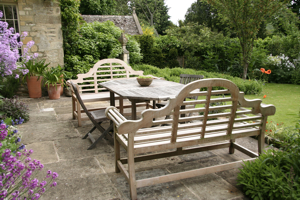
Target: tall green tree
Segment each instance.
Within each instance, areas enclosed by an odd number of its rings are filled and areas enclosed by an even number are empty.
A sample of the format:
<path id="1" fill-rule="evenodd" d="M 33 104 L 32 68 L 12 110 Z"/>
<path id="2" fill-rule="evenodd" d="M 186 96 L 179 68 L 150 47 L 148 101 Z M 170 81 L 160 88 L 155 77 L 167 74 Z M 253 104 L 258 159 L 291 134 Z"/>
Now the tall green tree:
<path id="1" fill-rule="evenodd" d="M 206 2 L 199 0 L 195 1 L 197 2 L 192 3 L 191 7 L 187 10 L 187 13 L 186 13 L 184 22 L 185 24 L 190 23 L 198 23 L 199 25 L 203 25 L 219 32 L 223 31 L 223 33 L 228 26 L 228 25 L 224 23 L 218 13 L 217 9 L 215 8 L 211 5 Z"/>
<path id="2" fill-rule="evenodd" d="M 111 15 L 115 14 L 116 3 L 115 0 L 81 0 L 79 9 L 81 14 L 86 15 Z"/>
<path id="3" fill-rule="evenodd" d="M 154 26 L 157 31 L 159 34 L 163 34 L 166 29 L 171 25 L 171 22 L 169 21 L 170 17 L 168 13 L 169 8 L 165 4 L 164 0 L 134 0 L 130 2 L 130 5 L 131 9 L 136 6 L 136 12 L 140 20 L 147 23 L 147 25 Z"/>
<path id="4" fill-rule="evenodd" d="M 239 39 L 242 52 L 243 78 L 245 80 L 247 76 L 247 72 L 253 48 L 254 41 L 258 33 L 261 23 L 266 20 L 266 18 L 271 16 L 284 6 L 291 1 L 285 0 L 204 0 L 208 3 L 215 7 L 218 11 L 228 22 L 231 27 L 233 27 Z"/>

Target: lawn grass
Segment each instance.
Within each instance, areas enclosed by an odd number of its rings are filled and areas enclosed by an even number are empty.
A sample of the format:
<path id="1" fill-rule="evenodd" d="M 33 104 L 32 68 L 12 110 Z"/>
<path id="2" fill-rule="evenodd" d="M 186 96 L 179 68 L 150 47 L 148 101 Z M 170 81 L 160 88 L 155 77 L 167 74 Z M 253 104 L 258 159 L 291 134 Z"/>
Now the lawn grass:
<path id="1" fill-rule="evenodd" d="M 286 126 L 294 126 L 300 119 L 300 85 L 286 84 L 282 84 L 268 83 L 263 86 L 263 90 L 261 94 L 257 95 L 245 95 L 245 98 L 250 99 L 262 99 L 262 102 L 266 104 L 272 104 L 276 107 L 276 111 L 275 115 L 268 118 L 268 121 L 272 121 L 278 123 L 282 123 Z M 266 94 L 266 98 L 262 97 Z"/>

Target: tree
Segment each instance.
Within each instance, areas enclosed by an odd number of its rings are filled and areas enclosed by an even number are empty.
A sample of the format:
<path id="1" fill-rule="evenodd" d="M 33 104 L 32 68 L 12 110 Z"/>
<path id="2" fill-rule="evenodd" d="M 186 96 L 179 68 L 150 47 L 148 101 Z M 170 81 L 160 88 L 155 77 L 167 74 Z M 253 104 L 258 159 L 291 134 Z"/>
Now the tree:
<path id="1" fill-rule="evenodd" d="M 79 9 L 81 14 L 86 15 L 111 15 L 115 13 L 115 8 L 116 4 L 115 0 L 81 0 Z"/>
<path id="2" fill-rule="evenodd" d="M 163 34 L 166 29 L 172 24 L 169 20 L 170 16 L 168 15 L 168 11 L 169 9 L 165 4 L 164 0 L 135 0 L 130 3 L 130 8 L 136 7 L 136 12 L 140 20 L 146 22 L 149 26 L 154 26 L 157 31 L 159 34 Z"/>
<path id="3" fill-rule="evenodd" d="M 197 0 L 197 2 L 193 3 L 189 9 L 187 11 L 184 22 L 185 24 L 190 23 L 198 23 L 199 25 L 203 25 L 212 29 L 213 30 L 217 30 L 218 32 L 223 31 L 228 27 L 227 25 L 223 23 L 216 9 L 211 5 L 207 3 L 200 0 Z"/>
<path id="4" fill-rule="evenodd" d="M 115 0 L 116 4 L 116 10 L 115 8 L 116 13 L 114 14 L 119 15 L 130 15 L 132 12 L 129 5 L 130 5 L 130 0 Z"/>
<path id="5" fill-rule="evenodd" d="M 233 27 L 239 39 L 242 52 L 243 78 L 246 79 L 248 67 L 250 62 L 251 55 L 253 48 L 254 39 L 255 39 L 258 33 L 261 23 L 266 20 L 266 18 L 271 16 L 287 3 L 290 2 L 287 0 L 204 0 L 208 3 L 215 7 L 218 11 L 228 22 L 231 27 Z"/>

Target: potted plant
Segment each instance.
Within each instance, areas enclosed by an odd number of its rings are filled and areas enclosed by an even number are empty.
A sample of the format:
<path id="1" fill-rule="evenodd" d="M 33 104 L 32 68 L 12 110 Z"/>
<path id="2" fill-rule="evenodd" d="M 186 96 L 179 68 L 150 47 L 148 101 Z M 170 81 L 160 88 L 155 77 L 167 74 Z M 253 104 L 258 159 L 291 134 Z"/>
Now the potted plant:
<path id="1" fill-rule="evenodd" d="M 153 79 L 153 77 L 151 76 L 141 76 L 137 77 L 137 79 L 138 83 L 142 86 L 148 86 L 152 83 Z"/>
<path id="2" fill-rule="evenodd" d="M 45 59 L 38 61 L 34 59 L 29 60 L 23 64 L 24 68 L 29 72 L 23 77 L 26 78 L 28 89 L 30 99 L 31 98 L 40 98 L 42 95 L 41 83 L 42 79 L 42 75 L 50 63 L 45 64 L 46 60 Z"/>
<path id="3" fill-rule="evenodd" d="M 50 99 L 59 99 L 61 94 L 62 88 L 63 84 L 64 86 L 64 81 L 63 77 L 65 76 L 65 73 L 60 65 L 56 66 L 58 67 L 52 67 L 45 71 L 43 75 L 45 80 L 45 85 L 47 86 L 48 90 L 48 94 Z"/>

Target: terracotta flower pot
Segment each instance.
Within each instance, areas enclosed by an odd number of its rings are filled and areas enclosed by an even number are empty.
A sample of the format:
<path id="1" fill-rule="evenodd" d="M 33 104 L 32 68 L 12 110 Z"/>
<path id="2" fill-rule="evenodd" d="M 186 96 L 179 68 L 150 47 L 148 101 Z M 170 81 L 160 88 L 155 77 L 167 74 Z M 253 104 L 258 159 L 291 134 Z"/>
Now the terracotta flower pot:
<path id="1" fill-rule="evenodd" d="M 31 76 L 26 78 L 27 82 L 27 83 L 29 95 L 30 98 L 38 98 L 42 97 L 42 95 L 41 82 L 43 77 L 38 78 L 38 76 Z"/>
<path id="2" fill-rule="evenodd" d="M 49 99 L 59 99 L 60 97 L 60 93 L 62 89 L 61 86 L 61 84 L 57 84 L 55 85 L 49 84 L 51 85 L 47 86 L 48 87 L 48 91 Z"/>
<path id="3" fill-rule="evenodd" d="M 61 85 L 60 95 L 62 95 L 64 90 L 63 85 Z M 64 80 L 63 77 L 64 77 L 63 74 L 60 76 L 62 78 L 61 81 L 62 84 Z"/>

